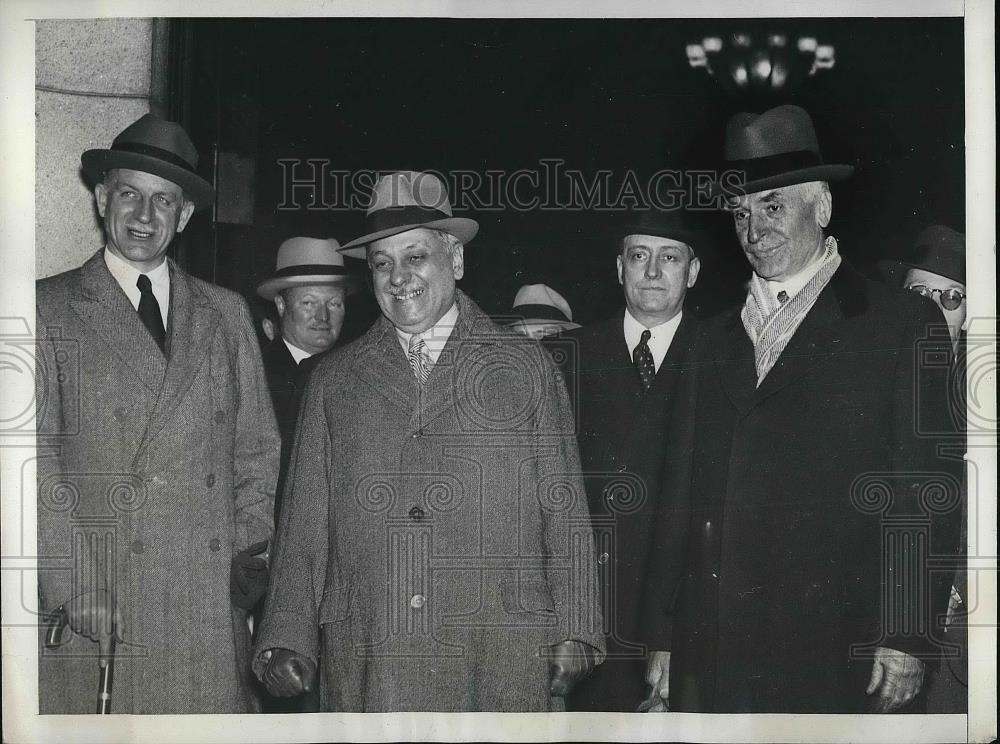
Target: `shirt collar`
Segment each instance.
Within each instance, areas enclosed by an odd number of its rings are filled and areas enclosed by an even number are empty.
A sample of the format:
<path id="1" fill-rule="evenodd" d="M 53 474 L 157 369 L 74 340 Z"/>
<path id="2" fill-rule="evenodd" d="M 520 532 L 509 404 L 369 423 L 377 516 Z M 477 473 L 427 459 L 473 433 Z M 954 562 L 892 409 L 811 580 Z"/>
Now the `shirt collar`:
<path id="1" fill-rule="evenodd" d="M 647 328 L 634 317 L 626 307 L 623 324 L 624 336 L 631 351 L 639 342 L 642 334 Z M 683 311 L 679 311 L 672 319 L 648 329 L 651 333 L 650 342 L 668 336 L 672 338 L 681 320 Z"/>
<path id="2" fill-rule="evenodd" d="M 417 335 L 424 339 L 426 352 L 432 364 L 436 362 L 447 342 L 457 322 L 459 312 L 457 303 L 454 303 L 450 309 L 443 315 L 435 325 Z M 396 328 L 395 332 L 404 352 L 408 354 L 410 339 L 414 335 Z"/>
<path id="3" fill-rule="evenodd" d="M 104 252 L 105 262 L 111 274 L 122 287 L 130 290 L 135 288 L 138 277 L 143 273 L 111 251 L 106 246 Z M 169 288 L 169 266 L 165 257 L 159 266 L 146 273 L 149 278 L 154 291 L 158 288 Z"/>
<path id="4" fill-rule="evenodd" d="M 290 342 L 282 336 L 282 341 L 283 341 L 296 364 L 296 365 L 300 364 L 303 360 L 312 356 L 312 354 L 298 347 Z"/>

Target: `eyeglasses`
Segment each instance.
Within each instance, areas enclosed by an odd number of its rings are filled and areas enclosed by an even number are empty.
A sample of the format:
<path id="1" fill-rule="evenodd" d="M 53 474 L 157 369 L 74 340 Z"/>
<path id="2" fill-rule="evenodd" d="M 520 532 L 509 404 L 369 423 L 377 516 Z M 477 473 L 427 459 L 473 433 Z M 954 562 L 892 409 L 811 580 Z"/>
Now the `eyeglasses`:
<path id="1" fill-rule="evenodd" d="M 917 293 L 926 298 L 933 299 L 935 294 L 940 294 L 940 303 L 943 308 L 949 310 L 955 310 L 966 300 L 966 294 L 960 290 L 952 288 L 948 289 L 931 288 L 925 285 L 915 285 L 906 286 L 906 289 Z"/>

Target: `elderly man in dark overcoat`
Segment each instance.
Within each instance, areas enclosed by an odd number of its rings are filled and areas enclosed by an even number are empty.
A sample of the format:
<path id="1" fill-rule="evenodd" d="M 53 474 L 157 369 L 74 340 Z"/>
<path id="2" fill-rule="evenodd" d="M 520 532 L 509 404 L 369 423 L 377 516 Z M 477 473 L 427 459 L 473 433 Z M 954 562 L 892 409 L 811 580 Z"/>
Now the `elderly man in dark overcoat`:
<path id="1" fill-rule="evenodd" d="M 91 181 L 108 242 L 78 269 L 39 281 L 37 286 L 39 602 L 55 628 L 70 627 L 40 640 L 40 710 L 44 713 L 94 713 L 99 667 L 114 666 L 112 713 L 239 713 L 257 709 L 249 663 L 247 611 L 267 587 L 262 554 L 273 531 L 273 496 L 278 467 L 279 442 L 249 308 L 240 296 L 189 276 L 165 254 L 196 208 L 210 205 L 214 190 L 196 173 L 197 152 L 181 126 L 147 114 L 117 136 L 110 149 L 89 150 L 82 155 L 83 170 Z"/>
<path id="2" fill-rule="evenodd" d="M 852 167 L 823 163 L 810 116 L 798 106 L 781 106 L 760 115 L 738 114 L 726 130 L 726 158 L 746 183 L 723 181 L 738 239 L 753 269 L 745 304 L 708 325 L 699 357 L 691 467 L 676 471 L 687 480 L 667 487 L 690 488 L 693 517 L 684 573 L 676 601 L 665 601 L 646 641 L 655 649 L 649 679 L 674 710 L 722 712 L 885 712 L 916 709 L 926 666 L 945 652 L 938 630 L 947 606 L 950 574 L 927 568 L 935 556 L 952 555 L 959 517 L 959 481 L 951 460 L 938 457 L 934 433 L 949 430 L 946 391 L 951 344 L 930 331 L 944 320 L 930 300 L 865 279 L 841 257 L 836 239 L 827 232 L 834 206 L 828 182 L 848 178 Z"/>
<path id="3" fill-rule="evenodd" d="M 329 355 L 314 370 L 304 399 L 279 527 L 273 576 L 260 635 L 255 644 L 255 671 L 273 694 L 290 695 L 313 686 L 318 666 L 323 711 L 544 711 L 561 709 L 566 692 L 600 660 L 604 646 L 596 597 L 596 565 L 569 404 L 553 363 L 538 343 L 497 326 L 454 284 L 464 274 L 464 246 L 479 229 L 473 220 L 453 216 L 443 183 L 431 174 L 402 171 L 378 180 L 367 216 L 366 234 L 344 246 L 345 254 L 366 257 L 383 317 L 359 340 Z"/>

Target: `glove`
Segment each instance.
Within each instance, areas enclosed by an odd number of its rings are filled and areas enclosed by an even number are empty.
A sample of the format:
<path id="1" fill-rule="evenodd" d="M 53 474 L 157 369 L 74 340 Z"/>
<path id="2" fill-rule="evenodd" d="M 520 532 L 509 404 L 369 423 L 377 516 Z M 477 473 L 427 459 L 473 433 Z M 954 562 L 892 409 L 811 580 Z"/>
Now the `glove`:
<path id="1" fill-rule="evenodd" d="M 575 685 L 590 674 L 596 666 L 594 649 L 584 642 L 566 640 L 554 645 L 549 660 L 550 683 L 549 690 L 551 695 L 561 697 L 569 695 Z"/>
<path id="2" fill-rule="evenodd" d="M 316 674 L 316 665 L 309 659 L 292 650 L 281 648 L 274 648 L 264 652 L 262 657 L 267 663 L 259 678 L 273 697 L 291 697 L 313 690 Z"/>
<path id="3" fill-rule="evenodd" d="M 649 690 L 646 697 L 637 708 L 637 712 L 665 712 L 669 710 L 669 681 L 670 651 L 651 651 L 647 665 L 646 680 Z"/>
<path id="4" fill-rule="evenodd" d="M 238 553 L 232 559 L 230 578 L 230 593 L 232 604 L 237 607 L 248 610 L 253 608 L 266 592 L 269 578 L 269 574 L 267 561 L 259 555 L 265 552 L 267 545 L 267 541 L 257 543 Z"/>
<path id="5" fill-rule="evenodd" d="M 76 596 L 57 611 L 65 613 L 65 620 L 73 631 L 99 644 L 99 663 L 102 668 L 106 666 L 111 656 L 111 643 L 113 638 L 122 640 L 123 621 L 121 613 L 113 596 L 104 590 L 85 592 Z"/>

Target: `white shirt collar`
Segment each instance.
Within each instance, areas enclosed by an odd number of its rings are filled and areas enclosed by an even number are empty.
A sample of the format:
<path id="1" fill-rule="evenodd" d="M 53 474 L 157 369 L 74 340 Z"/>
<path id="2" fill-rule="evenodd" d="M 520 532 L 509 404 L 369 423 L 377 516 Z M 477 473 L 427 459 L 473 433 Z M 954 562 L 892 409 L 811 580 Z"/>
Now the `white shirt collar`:
<path id="1" fill-rule="evenodd" d="M 134 308 L 138 309 L 141 295 L 136 283 L 141 272 L 105 247 L 104 254 L 104 259 L 109 271 L 127 296 Z M 165 258 L 160 265 L 146 273 L 150 280 L 152 291 L 159 305 L 164 327 L 166 329 L 169 309 L 170 287 L 170 275 L 168 263 Z"/>
<path id="2" fill-rule="evenodd" d="M 417 335 L 424 339 L 426 352 L 431 364 L 435 364 L 444 348 L 457 322 L 459 312 L 457 302 L 444 314 L 434 326 Z M 405 354 L 409 353 L 410 338 L 414 335 L 396 328 L 395 330 L 400 344 Z"/>
<path id="3" fill-rule="evenodd" d="M 282 336 L 282 341 L 283 341 L 296 364 L 296 365 L 300 364 L 303 360 L 312 356 L 312 354 L 298 347 L 290 342 Z"/>
<path id="4" fill-rule="evenodd" d="M 673 340 L 682 318 L 683 311 L 679 311 L 672 319 L 648 329 L 652 333 L 647 343 L 653 357 L 655 369 L 658 370 Z M 626 307 L 624 316 L 623 329 L 626 342 L 630 355 L 634 352 L 635 347 L 639 344 L 642 334 L 647 328 L 632 316 Z"/>

